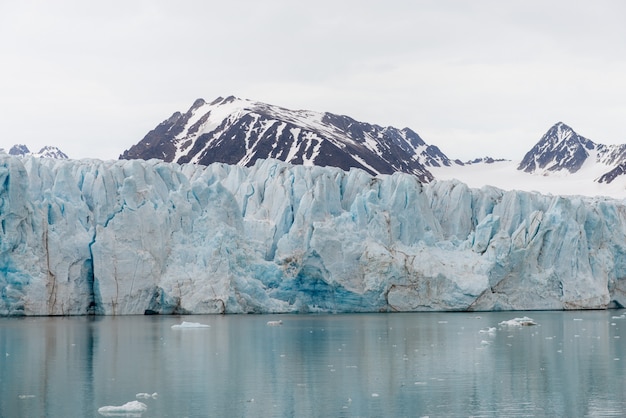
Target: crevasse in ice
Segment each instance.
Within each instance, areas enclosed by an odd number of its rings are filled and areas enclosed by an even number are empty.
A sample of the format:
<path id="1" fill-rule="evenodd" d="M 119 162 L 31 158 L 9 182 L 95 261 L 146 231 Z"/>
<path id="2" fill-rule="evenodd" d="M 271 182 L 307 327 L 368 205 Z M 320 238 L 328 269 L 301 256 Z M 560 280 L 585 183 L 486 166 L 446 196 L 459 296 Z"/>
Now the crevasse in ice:
<path id="1" fill-rule="evenodd" d="M 0 315 L 51 315 L 177 313 L 349 312 L 374 311 L 573 309 L 626 305 L 626 210 L 622 202 L 606 198 L 561 197 L 492 188 L 471 189 L 456 180 L 422 184 L 409 174 L 373 177 L 360 170 L 343 171 L 335 168 L 294 166 L 274 160 L 259 161 L 251 168 L 218 164 L 207 166 L 169 164 L 158 161 L 125 161 L 22 159 L 0 154 Z"/>

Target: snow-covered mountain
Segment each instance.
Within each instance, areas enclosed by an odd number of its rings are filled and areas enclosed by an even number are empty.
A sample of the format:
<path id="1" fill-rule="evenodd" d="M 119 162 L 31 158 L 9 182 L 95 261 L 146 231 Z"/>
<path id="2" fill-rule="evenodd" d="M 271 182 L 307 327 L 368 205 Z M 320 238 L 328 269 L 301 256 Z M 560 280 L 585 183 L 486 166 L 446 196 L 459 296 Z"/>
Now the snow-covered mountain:
<path id="1" fill-rule="evenodd" d="M 578 134 L 566 124 L 560 122 L 552 126 L 520 161 L 493 161 L 489 159 L 472 161 L 464 164 L 430 169 L 437 180 L 457 179 L 472 187 L 494 186 L 507 190 L 537 191 L 557 195 L 580 195 L 593 196 L 604 195 L 622 199 L 626 198 L 626 145 L 606 145 L 594 142 Z"/>
<path id="2" fill-rule="evenodd" d="M 471 189 L 459 181 L 420 182 L 412 175 L 399 173 L 374 177 L 359 169 L 344 171 L 336 168 L 294 166 L 275 160 L 259 160 L 251 167 L 215 163 L 209 166 L 143 161 L 60 160 L 13 157 L 0 153 L 0 315 L 53 315 L 173 313 L 304 312 L 371 312 L 457 310 L 596 309 L 626 306 L 626 212 L 622 203 L 613 199 L 552 196 L 493 188 Z"/>
<path id="3" fill-rule="evenodd" d="M 570 127 L 564 123 L 560 122 L 550 128 L 533 148 L 527 153 L 519 164 L 518 169 L 530 173 L 556 172 L 565 170 L 570 173 L 577 173 L 588 161 L 594 164 L 601 164 L 612 169 L 626 162 L 626 145 L 609 145 L 599 144 L 579 135 Z"/>
<path id="4" fill-rule="evenodd" d="M 357 121 L 347 116 L 302 110 L 291 110 L 276 106 L 232 97 L 219 98 L 209 103 L 199 98 L 186 113 L 176 112 L 150 132 L 139 142 L 121 155 L 120 159 L 146 159 L 157 158 L 168 162 L 210 164 L 214 162 L 252 166 L 257 159 L 273 158 L 299 165 L 333 166 L 347 170 L 351 168 L 361 168 L 371 174 L 390 174 L 398 171 L 416 175 L 422 181 L 427 182 L 433 179 L 428 167 L 450 166 L 454 163 L 435 146 L 426 144 L 418 134 L 407 128 L 384 127 Z"/>
<path id="5" fill-rule="evenodd" d="M 539 141 L 524 157 L 518 166 L 518 170 L 522 170 L 528 173 L 537 173 L 542 171 L 555 171 L 566 170 L 572 173 L 577 172 L 582 166 L 595 148 L 595 144 L 591 141 L 579 135 L 568 126 L 560 122 L 550 128 Z"/>
<path id="6" fill-rule="evenodd" d="M 20 157 L 31 156 L 37 158 L 45 158 L 64 159 L 68 159 L 68 156 L 57 147 L 51 146 L 44 146 L 40 151 L 36 153 L 32 153 L 26 145 L 22 144 L 16 144 L 10 149 L 8 154 L 14 156 L 22 156 Z"/>

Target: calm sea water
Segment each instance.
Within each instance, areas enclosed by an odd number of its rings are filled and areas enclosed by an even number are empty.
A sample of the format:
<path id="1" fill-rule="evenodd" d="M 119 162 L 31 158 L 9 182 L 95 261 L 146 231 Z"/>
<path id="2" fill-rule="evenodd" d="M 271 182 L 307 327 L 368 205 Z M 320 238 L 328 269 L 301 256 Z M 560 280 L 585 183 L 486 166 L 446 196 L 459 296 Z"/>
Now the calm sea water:
<path id="1" fill-rule="evenodd" d="M 0 318 L 0 417 L 101 417 L 97 410 L 104 406 L 117 406 L 136 400 L 136 393 L 157 393 L 156 398 L 140 399 L 149 408 L 140 417 L 588 417 L 623 416 L 626 410 L 626 319 L 621 311 L 593 311 L 585 312 L 554 312 L 442 313 L 257 316 L 148 316 L 88 318 Z M 527 314 L 539 325 L 501 329 L 499 322 Z M 171 329 L 185 320 L 211 326 L 203 329 Z M 267 321 L 282 319 L 282 326 L 266 326 Z M 496 327 L 495 332 L 484 332 L 490 327 Z"/>

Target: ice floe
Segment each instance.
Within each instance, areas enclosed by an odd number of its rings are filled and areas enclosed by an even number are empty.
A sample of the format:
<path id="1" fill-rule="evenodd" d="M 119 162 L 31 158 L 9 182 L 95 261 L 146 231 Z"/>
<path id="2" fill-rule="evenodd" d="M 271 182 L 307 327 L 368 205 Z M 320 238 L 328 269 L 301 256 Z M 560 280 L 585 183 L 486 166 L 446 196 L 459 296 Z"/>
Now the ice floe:
<path id="1" fill-rule="evenodd" d="M 147 405 L 141 402 L 137 401 L 130 401 L 123 405 L 119 406 L 104 406 L 98 409 L 98 413 L 104 416 L 138 416 L 147 410 Z"/>
<path id="2" fill-rule="evenodd" d="M 496 327 L 487 327 L 489 328 L 479 330 L 479 333 L 493 335 L 496 333 Z"/>
<path id="3" fill-rule="evenodd" d="M 522 317 L 516 318 L 514 318 L 510 320 L 500 322 L 499 325 L 505 327 L 509 327 L 530 326 L 537 325 L 537 324 L 533 319 L 526 316 Z"/>
<path id="4" fill-rule="evenodd" d="M 171 327 L 173 329 L 189 329 L 204 328 L 208 328 L 211 326 L 210 325 L 193 322 L 188 322 L 184 321 L 180 324 L 176 324 Z"/>
<path id="5" fill-rule="evenodd" d="M 267 322 L 267 326 L 281 326 L 283 323 L 283 321 L 281 320 L 272 320 Z"/>

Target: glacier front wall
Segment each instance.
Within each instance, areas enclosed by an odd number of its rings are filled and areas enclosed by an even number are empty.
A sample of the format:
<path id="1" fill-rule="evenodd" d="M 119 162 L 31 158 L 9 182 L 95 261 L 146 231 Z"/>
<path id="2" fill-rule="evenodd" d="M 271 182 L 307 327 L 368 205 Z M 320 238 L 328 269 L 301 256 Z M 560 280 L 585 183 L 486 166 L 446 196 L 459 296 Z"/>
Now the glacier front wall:
<path id="1" fill-rule="evenodd" d="M 147 161 L 58 160 L 1 156 L 0 164 L 0 315 L 109 315 L 159 313 L 365 312 L 383 311 L 570 309 L 593 309 L 626 305 L 626 209 L 621 202 L 604 198 L 560 197 L 488 188 L 476 190 L 454 181 L 421 184 L 410 174 L 373 177 L 360 170 L 343 171 L 332 168 L 293 166 L 274 160 L 261 161 L 249 168 L 216 164 L 207 167 Z"/>

